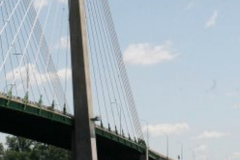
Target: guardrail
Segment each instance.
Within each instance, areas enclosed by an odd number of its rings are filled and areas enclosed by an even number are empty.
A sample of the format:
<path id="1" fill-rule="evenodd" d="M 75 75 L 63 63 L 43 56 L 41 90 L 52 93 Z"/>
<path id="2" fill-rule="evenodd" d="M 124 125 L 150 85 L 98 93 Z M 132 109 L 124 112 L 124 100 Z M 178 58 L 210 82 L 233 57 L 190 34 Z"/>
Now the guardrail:
<path id="1" fill-rule="evenodd" d="M 59 110 L 52 108 L 52 106 L 49 106 L 37 103 L 37 102 L 30 101 L 26 101 L 22 98 L 18 96 L 8 96 L 8 94 L 6 93 L 0 92 L 0 97 L 11 100 L 12 101 L 13 101 L 23 104 L 31 105 L 33 107 L 38 108 L 49 111 L 53 112 L 57 114 L 60 114 L 67 117 L 71 118 L 75 117 L 72 114 Z"/>

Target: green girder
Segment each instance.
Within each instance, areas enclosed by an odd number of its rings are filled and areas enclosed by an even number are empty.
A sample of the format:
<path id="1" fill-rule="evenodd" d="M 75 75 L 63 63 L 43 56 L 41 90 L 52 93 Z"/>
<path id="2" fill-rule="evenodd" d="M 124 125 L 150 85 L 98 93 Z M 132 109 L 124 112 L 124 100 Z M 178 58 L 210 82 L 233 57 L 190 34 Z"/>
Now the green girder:
<path id="1" fill-rule="evenodd" d="M 22 113 L 31 115 L 36 116 L 63 124 L 68 126 L 73 127 L 74 119 L 73 115 L 68 114 L 64 113 L 64 111 L 53 110 L 52 106 L 45 106 L 43 105 L 39 106 L 39 103 L 31 102 L 26 102 L 26 100 L 18 97 L 10 97 L 6 94 L 0 93 L 0 107 L 2 107 L 6 108 L 10 110 L 22 112 Z M 111 131 L 108 129 L 96 125 L 95 128 L 95 133 L 100 136 L 111 140 L 119 143 L 125 146 L 135 150 L 142 154 L 145 154 L 146 150 L 146 145 L 144 141 L 140 140 L 136 142 L 129 138 L 124 137 L 115 133 L 115 131 Z M 162 160 L 166 159 L 166 157 L 158 155 L 157 153 L 150 151 L 149 152 L 149 157 L 151 157 L 151 159 L 158 160 L 162 159 Z"/>

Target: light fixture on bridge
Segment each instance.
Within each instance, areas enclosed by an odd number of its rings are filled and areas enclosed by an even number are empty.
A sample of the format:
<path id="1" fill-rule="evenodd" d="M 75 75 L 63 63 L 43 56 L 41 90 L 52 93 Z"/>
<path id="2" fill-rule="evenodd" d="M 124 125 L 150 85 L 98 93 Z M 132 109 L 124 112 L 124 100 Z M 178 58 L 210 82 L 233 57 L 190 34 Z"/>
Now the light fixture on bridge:
<path id="1" fill-rule="evenodd" d="M 95 122 L 98 121 L 102 121 L 102 120 L 101 116 L 96 116 L 90 119 L 90 120 Z"/>

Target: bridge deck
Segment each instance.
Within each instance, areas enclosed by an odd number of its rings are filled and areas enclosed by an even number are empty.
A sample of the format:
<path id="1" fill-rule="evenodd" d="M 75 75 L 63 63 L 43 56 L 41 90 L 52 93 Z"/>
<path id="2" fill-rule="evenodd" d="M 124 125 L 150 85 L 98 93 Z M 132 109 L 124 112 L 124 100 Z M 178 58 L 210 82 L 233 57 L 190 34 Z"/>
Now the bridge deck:
<path id="1" fill-rule="evenodd" d="M 19 98 L 15 97 L 9 98 L 4 94 L 0 94 L 0 131 L 3 132 L 20 136 L 24 137 L 70 150 L 71 150 L 71 137 L 73 130 L 73 126 L 74 120 L 72 115 L 67 114 L 63 114 L 61 111 L 51 110 L 46 106 L 37 106 L 37 104 L 32 102 L 30 103 L 25 103 Z M 145 145 L 116 134 L 116 133 L 100 127 L 96 126 L 95 130 L 96 134 L 98 153 L 99 159 L 103 159 L 111 157 L 118 160 L 123 159 L 128 160 L 139 160 L 141 156 L 145 154 Z M 166 159 L 165 157 L 157 154 L 153 152 L 150 152 L 150 159 Z"/>

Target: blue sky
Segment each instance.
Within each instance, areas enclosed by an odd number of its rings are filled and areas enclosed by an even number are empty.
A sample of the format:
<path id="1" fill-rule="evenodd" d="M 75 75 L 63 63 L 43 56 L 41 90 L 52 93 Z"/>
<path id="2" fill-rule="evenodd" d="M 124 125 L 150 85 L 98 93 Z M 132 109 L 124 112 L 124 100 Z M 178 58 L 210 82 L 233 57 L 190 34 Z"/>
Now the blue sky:
<path id="1" fill-rule="evenodd" d="M 150 134 L 150 147 L 156 150 L 166 154 L 166 137 L 163 133 L 168 134 L 170 146 L 170 156 L 175 159 L 180 152 L 180 143 L 183 143 L 184 153 L 184 159 L 192 159 L 194 153 L 196 159 L 239 159 L 240 155 L 239 144 L 240 140 L 239 136 L 240 130 L 239 124 L 240 104 L 240 75 L 239 61 L 240 55 L 240 31 L 239 10 L 240 2 L 236 0 L 230 1 L 219 0 L 205 1 L 192 1 L 184 0 L 180 1 L 146 0 L 134 0 L 128 1 L 124 0 L 122 1 L 110 1 L 113 16 L 121 46 L 124 56 L 140 118 L 148 121 Z"/>
<path id="2" fill-rule="evenodd" d="M 176 159 L 180 152 L 182 143 L 184 154 L 184 159 L 189 160 L 193 159 L 194 156 L 196 160 L 216 159 L 221 160 L 235 160 L 240 159 L 240 136 L 239 118 L 240 112 L 240 70 L 239 66 L 240 50 L 240 32 L 239 28 L 240 24 L 240 16 L 239 11 L 240 1 L 234 0 L 230 2 L 225 0 L 199 1 L 184 0 L 178 1 L 154 0 L 133 0 L 129 1 L 125 0 L 110 0 L 110 4 L 117 33 L 122 50 L 137 107 L 142 124 L 145 136 L 147 128 L 145 121 L 149 123 L 148 127 L 150 134 L 149 138 L 150 142 L 150 148 L 166 155 L 166 134 L 169 138 L 169 157 Z M 57 46 L 64 51 L 69 47 L 65 31 L 61 35 L 57 35 L 57 37 L 50 48 L 54 50 Z M 59 77 L 63 79 L 65 74 L 66 69 L 63 65 L 58 68 Z M 47 0 L 43 0 L 43 11 L 48 5 Z M 62 22 L 67 22 L 67 15 L 65 12 Z M 69 68 L 67 70 L 67 77 L 71 76 Z M 42 72 L 35 72 L 38 77 Z M 44 13 L 40 19 L 44 19 Z M 59 0 L 59 2 L 64 2 L 64 0 Z M 50 22 L 48 27 L 52 27 Z"/>

